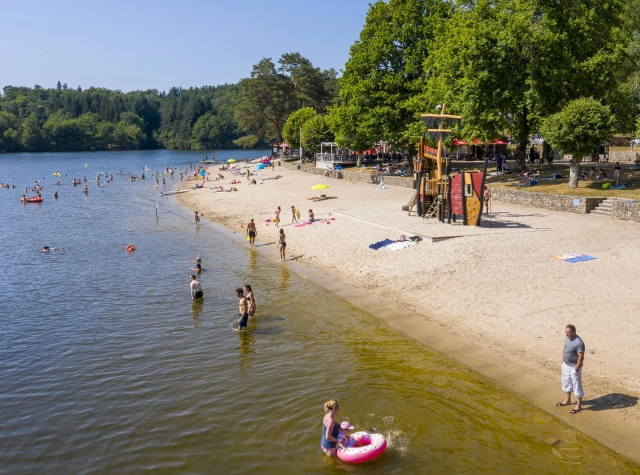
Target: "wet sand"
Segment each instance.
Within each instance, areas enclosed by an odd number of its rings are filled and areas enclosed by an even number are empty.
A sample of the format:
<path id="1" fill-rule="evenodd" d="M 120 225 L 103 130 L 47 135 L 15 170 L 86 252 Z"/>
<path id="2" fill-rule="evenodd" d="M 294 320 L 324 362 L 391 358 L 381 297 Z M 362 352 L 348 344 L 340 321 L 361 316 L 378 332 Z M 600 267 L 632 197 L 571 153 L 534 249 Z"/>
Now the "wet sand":
<path id="1" fill-rule="evenodd" d="M 279 180 L 265 180 L 263 184 L 248 185 L 245 177 L 236 177 L 225 171 L 223 181 L 206 183 L 205 188 L 176 196 L 183 204 L 225 227 L 228 236 L 245 246 L 247 221 L 253 217 L 258 225 L 257 250 L 279 261 L 276 245 L 278 228 L 264 220 L 273 219 L 276 206 L 282 206 L 281 220 L 287 237 L 287 266 L 426 344 L 449 355 L 473 369 L 492 378 L 520 396 L 613 449 L 640 462 L 640 410 L 637 404 L 640 391 L 640 364 L 634 353 L 640 345 L 639 310 L 636 293 L 640 276 L 640 250 L 636 245 L 638 224 L 492 202 L 492 211 L 481 228 L 442 224 L 433 219 L 425 220 L 399 210 L 409 201 L 413 190 L 392 187 L 377 191 L 375 185 L 330 179 L 277 167 L 257 172 L 256 181 L 282 174 Z M 586 345 L 584 383 L 586 396 L 581 414 L 569 415 L 570 408 L 554 406 L 564 398 L 560 386 L 560 366 L 565 324 L 573 322 Z M 401 234 L 423 236 L 421 244 L 398 251 L 370 250 L 367 245 L 388 238 L 394 240 Z M 291 225 L 291 205 L 298 207 L 304 220 L 310 207 L 318 219 L 336 219 L 301 227 Z M 572 264 L 550 258 L 571 252 L 593 255 L 597 260 Z M 215 185 L 235 186 L 239 192 L 215 193 L 209 188 Z M 324 193 L 330 198 L 316 203 L 305 198 Z M 331 186 L 325 190 L 310 190 L 318 182 Z M 229 185 L 234 178 L 242 183 Z M 219 172 L 214 166 L 212 176 Z"/>

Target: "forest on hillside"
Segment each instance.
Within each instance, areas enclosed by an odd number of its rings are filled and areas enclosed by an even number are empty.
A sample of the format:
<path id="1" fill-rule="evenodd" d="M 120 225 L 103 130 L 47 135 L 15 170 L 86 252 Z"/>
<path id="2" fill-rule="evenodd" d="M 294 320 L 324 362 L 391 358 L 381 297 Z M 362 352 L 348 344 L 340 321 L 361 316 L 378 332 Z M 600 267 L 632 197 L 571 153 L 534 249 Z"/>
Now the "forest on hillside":
<path id="1" fill-rule="evenodd" d="M 54 88 L 5 86 L 0 97 L 0 152 L 21 152 L 152 149 L 156 148 L 205 150 L 225 148 L 266 146 L 282 139 L 280 131 L 282 124 L 276 124 L 264 111 L 267 106 L 275 106 L 285 116 L 302 107 L 312 107 L 321 112 L 335 102 L 338 95 L 337 73 L 333 70 L 319 70 L 298 53 L 286 53 L 275 63 L 267 57 L 255 65 L 250 77 L 242 80 L 237 84 L 183 88 L 175 87 L 166 92 L 155 90 L 126 92 L 93 87 L 86 89 L 69 87 L 59 82 Z"/>

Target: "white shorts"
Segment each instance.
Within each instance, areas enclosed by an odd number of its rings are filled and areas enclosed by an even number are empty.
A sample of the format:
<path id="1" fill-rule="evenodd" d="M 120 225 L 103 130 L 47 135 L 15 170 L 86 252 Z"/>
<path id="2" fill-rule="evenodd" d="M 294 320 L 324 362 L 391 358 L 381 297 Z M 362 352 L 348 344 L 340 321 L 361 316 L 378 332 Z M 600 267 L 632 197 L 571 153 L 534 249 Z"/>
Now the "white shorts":
<path id="1" fill-rule="evenodd" d="M 583 368 L 580 369 L 580 371 L 576 372 L 574 367 L 572 367 L 563 362 L 562 367 L 562 388 L 565 393 L 574 392 L 575 396 L 581 398 L 584 396 L 581 379 Z"/>

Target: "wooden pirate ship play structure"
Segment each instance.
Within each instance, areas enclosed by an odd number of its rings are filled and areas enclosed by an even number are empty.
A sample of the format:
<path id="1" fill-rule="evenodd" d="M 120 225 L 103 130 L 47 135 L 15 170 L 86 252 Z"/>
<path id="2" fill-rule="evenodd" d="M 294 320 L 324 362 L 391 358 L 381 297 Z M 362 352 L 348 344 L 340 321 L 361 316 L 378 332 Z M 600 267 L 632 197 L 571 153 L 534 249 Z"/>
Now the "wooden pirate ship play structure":
<path id="1" fill-rule="evenodd" d="M 410 214 L 415 204 L 418 216 L 427 217 L 436 217 L 443 223 L 447 218 L 448 224 L 460 217 L 463 224 L 480 226 L 482 214 L 483 192 L 487 166 L 487 160 L 485 159 L 482 172 L 473 173 L 462 171 L 451 173 L 450 162 L 449 158 L 443 158 L 443 141 L 451 133 L 450 126 L 455 123 L 460 123 L 462 118 L 458 116 L 445 114 L 445 105 L 443 105 L 439 114 L 425 114 L 421 116 L 427 127 L 430 138 L 437 139 L 438 144 L 436 149 L 426 147 L 425 138 L 421 138 L 418 155 L 414 160 L 415 195 L 407 207 Z"/>

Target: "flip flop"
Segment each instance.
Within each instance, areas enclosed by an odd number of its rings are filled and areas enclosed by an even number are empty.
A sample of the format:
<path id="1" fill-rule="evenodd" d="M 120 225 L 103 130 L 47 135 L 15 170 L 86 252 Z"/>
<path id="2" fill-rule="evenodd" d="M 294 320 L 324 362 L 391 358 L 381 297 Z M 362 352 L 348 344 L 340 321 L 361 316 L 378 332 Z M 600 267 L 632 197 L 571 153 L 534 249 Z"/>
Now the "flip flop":
<path id="1" fill-rule="evenodd" d="M 561 407 L 569 405 L 570 403 L 569 404 L 565 404 L 561 402 L 560 402 L 556 404 L 557 407 Z"/>
<path id="2" fill-rule="evenodd" d="M 582 411 L 580 410 L 582 409 L 574 409 L 570 411 L 570 414 L 576 414 Z"/>

